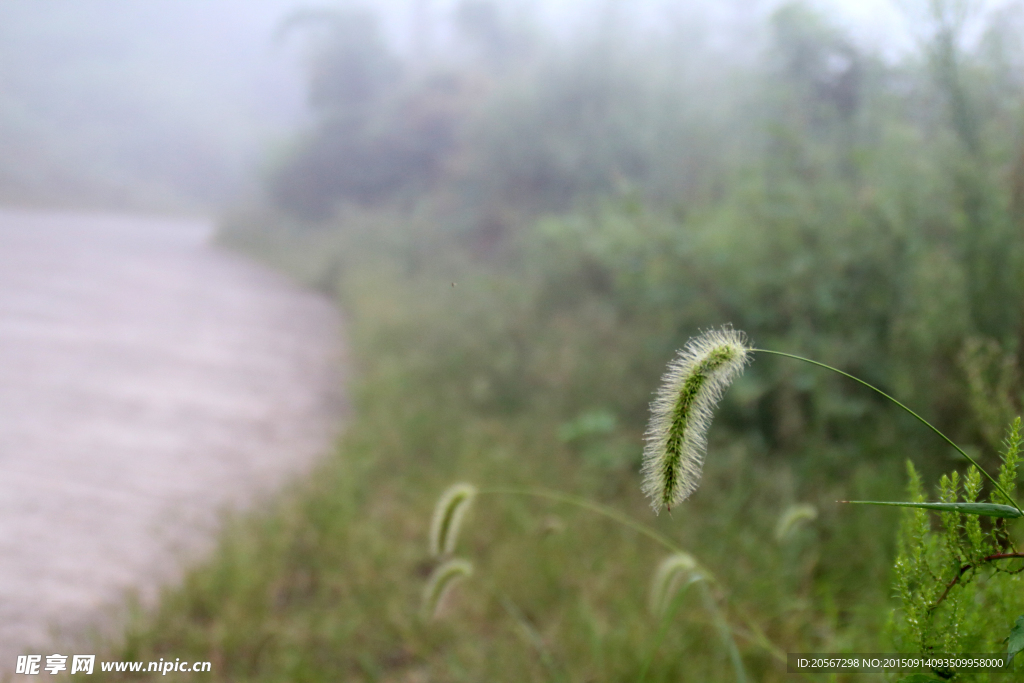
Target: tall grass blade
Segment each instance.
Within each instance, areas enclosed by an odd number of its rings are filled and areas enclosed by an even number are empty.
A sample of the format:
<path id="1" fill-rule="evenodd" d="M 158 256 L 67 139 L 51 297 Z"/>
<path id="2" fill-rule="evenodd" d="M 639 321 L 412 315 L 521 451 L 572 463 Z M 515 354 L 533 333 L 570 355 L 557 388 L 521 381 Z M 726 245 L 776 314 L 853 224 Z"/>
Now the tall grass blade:
<path id="1" fill-rule="evenodd" d="M 975 503 L 953 502 L 944 503 L 934 502 L 890 502 L 868 501 L 837 501 L 842 503 L 884 506 L 892 506 L 929 509 L 944 512 L 956 512 L 964 514 L 1004 518 L 1020 518 L 1024 516 L 1018 509 L 1005 505 L 989 503 Z"/>
<path id="2" fill-rule="evenodd" d="M 737 683 L 746 683 L 747 678 L 741 655 L 735 641 L 731 627 L 719 608 L 709 586 L 705 583 L 703 587 L 703 597 L 706 609 L 713 617 L 733 668 L 734 677 Z"/>
<path id="3" fill-rule="evenodd" d="M 503 596 L 500 601 L 504 609 L 519 627 L 520 633 L 529 645 L 535 649 L 542 664 L 548 672 L 552 681 L 562 681 L 568 679 L 554 659 L 542 636 L 513 601 Z"/>
<path id="4" fill-rule="evenodd" d="M 1024 516 L 1024 510 L 1015 501 L 1008 491 L 979 464 L 974 458 L 931 423 L 913 410 L 895 398 L 871 384 L 859 378 L 832 366 L 810 359 L 792 354 L 760 348 L 750 348 L 750 353 L 762 353 L 784 357 L 800 361 L 831 371 L 854 381 L 884 397 L 926 426 L 953 448 L 980 471 L 994 486 L 1001 496 L 1019 512 L 1020 516 Z"/>

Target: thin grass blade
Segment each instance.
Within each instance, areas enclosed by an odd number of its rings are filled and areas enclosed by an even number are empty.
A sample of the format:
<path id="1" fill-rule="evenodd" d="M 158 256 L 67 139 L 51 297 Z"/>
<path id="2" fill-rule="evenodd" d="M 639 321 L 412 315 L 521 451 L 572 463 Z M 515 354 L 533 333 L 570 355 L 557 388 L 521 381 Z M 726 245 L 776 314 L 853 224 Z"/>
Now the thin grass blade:
<path id="1" fill-rule="evenodd" d="M 1004 518 L 1019 518 L 1024 517 L 1019 510 L 1010 506 L 991 503 L 950 503 L 906 502 L 854 501 L 837 501 L 842 503 L 884 506 L 893 506 L 928 509 L 943 512 L 958 512 L 964 514 Z"/>

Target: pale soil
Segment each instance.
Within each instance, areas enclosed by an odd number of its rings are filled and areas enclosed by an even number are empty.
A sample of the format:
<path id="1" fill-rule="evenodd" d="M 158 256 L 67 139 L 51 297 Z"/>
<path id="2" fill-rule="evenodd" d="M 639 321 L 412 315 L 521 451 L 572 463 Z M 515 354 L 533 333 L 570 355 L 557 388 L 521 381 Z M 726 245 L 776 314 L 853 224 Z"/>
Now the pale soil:
<path id="1" fill-rule="evenodd" d="M 243 259 L 209 245 L 211 227 L 207 223 L 130 217 L 1 211 L 0 216 L 0 672 L 12 671 L 16 653 L 47 654 L 86 624 L 102 623 L 130 588 L 151 600 L 158 586 L 179 576 L 182 563 L 209 550 L 221 511 L 251 504 L 306 468 L 330 447 L 341 411 L 340 322 L 329 301 Z"/>

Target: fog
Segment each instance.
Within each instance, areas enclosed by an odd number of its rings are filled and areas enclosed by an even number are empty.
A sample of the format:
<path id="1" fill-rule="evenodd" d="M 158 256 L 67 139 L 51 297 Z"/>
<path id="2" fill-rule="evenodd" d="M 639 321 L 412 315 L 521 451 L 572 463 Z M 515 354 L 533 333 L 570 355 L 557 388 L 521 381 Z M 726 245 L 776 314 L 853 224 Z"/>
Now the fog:
<path id="1" fill-rule="evenodd" d="M 105 0 L 54 3 L 8 0 L 0 8 L 0 200 L 8 204 L 209 209 L 260 192 L 262 179 L 310 113 L 305 106 L 310 31 L 304 29 L 282 37 L 281 23 L 298 10 L 313 7 L 353 7 L 357 3 L 319 4 L 280 0 L 155 1 Z M 715 59 L 759 60 L 765 43 L 764 22 L 778 2 L 634 3 L 568 0 L 546 3 L 521 1 L 501 3 L 506 18 L 535 33 L 548 32 L 566 42 L 594 30 L 601 21 L 615 23 L 617 31 L 676 32 L 677 39 L 714 47 Z M 435 0 L 393 0 L 368 4 L 380 15 L 383 34 L 397 54 L 418 59 L 476 59 L 460 42 L 453 20 L 458 2 Z M 896 58 L 914 50 L 915 33 L 906 20 L 915 13 L 914 3 L 873 2 L 817 3 L 869 48 Z"/>
<path id="2" fill-rule="evenodd" d="M 212 206 L 242 192 L 275 136 L 282 136 L 301 114 L 301 83 L 292 64 L 272 40 L 275 27 L 293 3 L 270 0 L 251 2 L 102 1 L 65 3 L 5 2 L 0 7 L 0 136 L 3 148 L 0 172 L 0 195 L 6 203 L 76 206 L 195 208 Z"/>

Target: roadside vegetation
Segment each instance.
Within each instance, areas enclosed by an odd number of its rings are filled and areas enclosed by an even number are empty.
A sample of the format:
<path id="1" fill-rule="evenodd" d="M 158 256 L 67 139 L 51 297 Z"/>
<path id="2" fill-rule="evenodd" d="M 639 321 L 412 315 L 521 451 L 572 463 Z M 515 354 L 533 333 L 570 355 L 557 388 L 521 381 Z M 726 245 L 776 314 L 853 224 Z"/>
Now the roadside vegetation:
<path id="1" fill-rule="evenodd" d="M 893 597 L 900 513 L 890 508 L 839 506 L 837 500 L 903 500 L 910 459 L 931 501 L 941 474 L 970 463 L 899 409 L 842 377 L 766 355 L 744 371 L 718 407 L 700 487 L 687 501 L 655 517 L 639 486 L 648 409 L 667 362 L 697 333 L 731 323 L 760 347 L 809 356 L 864 379 L 922 413 L 995 475 L 1005 427 L 1021 411 L 1024 246 L 1024 13 L 1018 5 L 984 17 L 938 0 L 911 17 L 921 48 L 897 60 L 877 57 L 821 15 L 799 4 L 778 8 L 750 41 L 722 48 L 683 24 L 651 23 L 611 2 L 569 37 L 549 33 L 508 4 L 465 0 L 452 17 L 452 43 L 428 59 L 393 53 L 368 12 L 344 10 L 296 15 L 281 28 L 308 41 L 311 122 L 268 173 L 266 200 L 235 210 L 224 222 L 221 240 L 334 297 L 348 318 L 353 359 L 352 413 L 337 452 L 272 508 L 233 523 L 213 558 L 131 624 L 115 658 L 211 660 L 214 680 L 367 681 L 611 681 L 738 680 L 727 641 L 715 635 L 724 618 L 750 681 L 787 681 L 780 652 L 897 652 L 902 616 Z M 648 609 L 651 579 L 667 552 L 647 536 L 576 505 L 530 497 L 478 495 L 462 526 L 456 551 L 474 566 L 425 620 L 419 601 L 437 562 L 427 544 L 434 503 L 454 481 L 492 488 L 554 489 L 614 509 L 669 538 L 716 578 L 704 590 L 681 593 L 668 621 Z M 992 609 L 981 627 L 1005 637 L 1018 615 Z M 919 516 L 901 548 L 923 544 L 930 533 Z"/>

